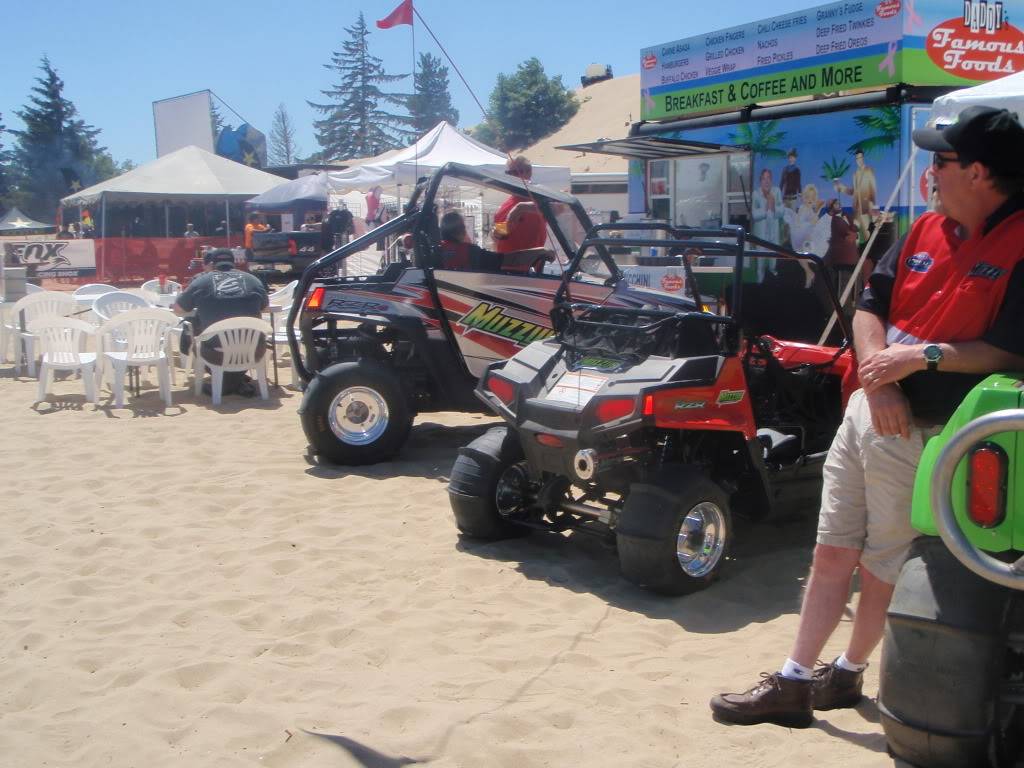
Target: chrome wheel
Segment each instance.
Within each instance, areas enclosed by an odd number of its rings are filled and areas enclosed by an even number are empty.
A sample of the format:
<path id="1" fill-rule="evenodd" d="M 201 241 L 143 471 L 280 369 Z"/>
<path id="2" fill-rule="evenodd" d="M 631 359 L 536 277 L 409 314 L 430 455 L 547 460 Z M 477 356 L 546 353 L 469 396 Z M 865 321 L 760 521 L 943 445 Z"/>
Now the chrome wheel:
<path id="1" fill-rule="evenodd" d="M 366 445 L 377 441 L 387 429 L 389 422 L 389 412 L 386 400 L 375 390 L 360 386 L 344 388 L 334 397 L 328 410 L 330 428 L 335 436 L 342 442 L 349 445 Z"/>
<path id="2" fill-rule="evenodd" d="M 676 555 L 681 569 L 690 577 L 699 578 L 707 575 L 717 566 L 724 552 L 727 535 L 725 515 L 720 507 L 713 502 L 705 501 L 694 506 L 683 520 L 677 536 Z"/>

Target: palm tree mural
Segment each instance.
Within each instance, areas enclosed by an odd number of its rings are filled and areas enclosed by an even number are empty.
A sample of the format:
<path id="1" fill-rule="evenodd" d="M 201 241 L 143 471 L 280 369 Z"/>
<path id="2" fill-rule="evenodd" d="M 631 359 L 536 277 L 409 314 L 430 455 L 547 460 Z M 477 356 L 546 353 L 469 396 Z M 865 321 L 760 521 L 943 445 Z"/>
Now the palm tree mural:
<path id="1" fill-rule="evenodd" d="M 758 122 L 740 124 L 736 129 L 736 133 L 729 133 L 729 138 L 735 145 L 747 147 L 754 156 L 765 158 L 782 158 L 786 157 L 786 151 L 778 146 L 786 136 L 786 132 L 777 130 L 777 119 Z"/>
<path id="2" fill-rule="evenodd" d="M 833 155 L 831 159 L 823 162 L 821 178 L 831 183 L 835 180 L 843 178 L 850 169 L 850 164 L 848 159 L 844 158 L 837 158 Z"/>
<path id="3" fill-rule="evenodd" d="M 854 153 L 859 147 L 867 157 L 875 152 L 894 147 L 900 136 L 901 121 L 899 107 L 893 106 L 884 106 L 871 109 L 869 114 L 855 116 L 854 121 L 865 133 L 863 137 L 848 148 L 847 152 Z"/>

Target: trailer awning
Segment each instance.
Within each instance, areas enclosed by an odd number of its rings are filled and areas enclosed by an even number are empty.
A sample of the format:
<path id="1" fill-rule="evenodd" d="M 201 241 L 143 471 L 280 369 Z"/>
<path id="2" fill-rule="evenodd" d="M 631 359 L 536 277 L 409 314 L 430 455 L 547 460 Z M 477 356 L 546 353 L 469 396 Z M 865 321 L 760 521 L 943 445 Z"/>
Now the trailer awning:
<path id="1" fill-rule="evenodd" d="M 558 146 L 557 149 L 619 156 L 629 159 L 652 160 L 730 152 L 743 149 L 736 146 L 654 136 L 635 136 L 620 139 L 595 141 L 586 143 Z"/>

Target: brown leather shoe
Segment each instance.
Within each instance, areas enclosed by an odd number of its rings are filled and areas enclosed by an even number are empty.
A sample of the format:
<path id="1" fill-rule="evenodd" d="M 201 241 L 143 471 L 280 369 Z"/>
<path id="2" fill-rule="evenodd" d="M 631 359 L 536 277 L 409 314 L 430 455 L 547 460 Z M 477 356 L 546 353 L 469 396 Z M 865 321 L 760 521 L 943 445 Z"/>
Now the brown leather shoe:
<path id="1" fill-rule="evenodd" d="M 857 705 L 862 697 L 863 671 L 857 672 L 847 670 L 837 667 L 834 662 L 819 667 L 814 671 L 813 682 L 813 709 L 824 711 L 842 708 L 851 708 Z"/>
<path id="2" fill-rule="evenodd" d="M 762 673 L 762 682 L 743 693 L 724 693 L 714 696 L 709 703 L 715 716 L 722 720 L 742 725 L 750 725 L 762 723 L 772 723 L 793 728 L 807 728 L 813 721 L 812 698 L 812 682 L 785 678 L 778 673 L 770 674 Z"/>

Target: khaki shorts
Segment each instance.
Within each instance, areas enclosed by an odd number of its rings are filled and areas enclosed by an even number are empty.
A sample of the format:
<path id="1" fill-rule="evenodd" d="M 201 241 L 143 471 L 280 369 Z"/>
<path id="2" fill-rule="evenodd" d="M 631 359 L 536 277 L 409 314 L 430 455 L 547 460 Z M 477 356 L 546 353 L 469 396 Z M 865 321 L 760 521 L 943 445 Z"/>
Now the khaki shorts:
<path id="1" fill-rule="evenodd" d="M 919 535 L 910 525 L 910 514 L 914 477 L 924 443 L 941 430 L 941 426 L 912 426 L 910 438 L 878 436 L 873 428 L 869 408 L 863 390 L 857 390 L 850 398 L 843 421 L 831 445 L 823 469 L 823 488 L 817 538 L 818 543 L 839 547 L 862 550 L 860 565 L 877 578 L 891 584 L 895 583 L 912 541 Z"/>

